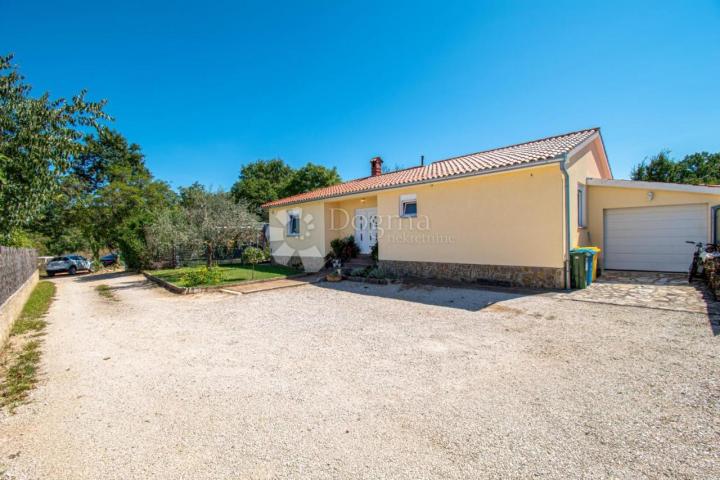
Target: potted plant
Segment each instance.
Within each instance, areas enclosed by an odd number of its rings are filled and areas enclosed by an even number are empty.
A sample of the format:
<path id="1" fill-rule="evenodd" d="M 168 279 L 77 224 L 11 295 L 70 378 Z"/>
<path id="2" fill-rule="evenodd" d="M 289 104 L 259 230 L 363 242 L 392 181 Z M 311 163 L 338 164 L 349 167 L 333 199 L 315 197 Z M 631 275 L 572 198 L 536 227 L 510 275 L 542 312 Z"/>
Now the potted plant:
<path id="1" fill-rule="evenodd" d="M 330 282 L 337 282 L 342 280 L 342 274 L 341 270 L 342 262 L 338 259 L 333 259 L 332 264 L 333 270 L 326 275 L 326 280 Z"/>

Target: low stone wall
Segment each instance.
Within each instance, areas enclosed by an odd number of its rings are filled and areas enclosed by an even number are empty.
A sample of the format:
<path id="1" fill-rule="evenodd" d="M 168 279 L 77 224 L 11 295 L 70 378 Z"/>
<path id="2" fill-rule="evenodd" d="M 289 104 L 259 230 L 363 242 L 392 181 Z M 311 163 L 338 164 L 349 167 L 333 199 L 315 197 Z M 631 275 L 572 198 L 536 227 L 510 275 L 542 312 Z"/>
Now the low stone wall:
<path id="1" fill-rule="evenodd" d="M 39 280 L 39 274 L 37 270 L 0 306 L 0 350 L 8 337 L 12 326 L 19 316 L 26 302 Z"/>
<path id="2" fill-rule="evenodd" d="M 384 271 L 400 277 L 409 277 L 432 278 L 483 283 L 491 285 L 539 288 L 564 288 L 564 270 L 560 268 L 495 265 L 488 265 L 449 263 L 385 260 L 379 260 L 379 267 Z"/>

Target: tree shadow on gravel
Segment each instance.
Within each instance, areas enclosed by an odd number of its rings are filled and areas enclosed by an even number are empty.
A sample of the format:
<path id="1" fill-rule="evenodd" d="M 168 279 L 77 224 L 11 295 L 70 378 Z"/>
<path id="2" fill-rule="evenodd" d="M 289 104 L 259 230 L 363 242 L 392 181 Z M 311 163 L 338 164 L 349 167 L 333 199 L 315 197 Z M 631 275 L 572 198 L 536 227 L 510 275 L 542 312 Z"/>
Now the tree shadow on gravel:
<path id="1" fill-rule="evenodd" d="M 119 271 L 121 272 L 110 272 L 98 274 L 88 275 L 80 277 L 73 277 L 77 282 L 84 283 L 114 280 L 109 286 L 109 289 L 113 291 L 117 290 L 134 289 L 149 289 L 159 287 L 141 275 L 135 272 Z"/>
<path id="2" fill-rule="evenodd" d="M 380 285 L 348 281 L 338 282 L 320 282 L 313 285 L 318 287 L 371 297 L 382 298 L 411 302 L 421 304 L 453 308 L 476 312 L 489 307 L 496 309 L 503 308 L 498 303 L 518 298 L 547 293 L 547 291 L 497 287 L 488 287 L 468 284 L 450 285 L 444 282 L 410 281 L 385 285 Z"/>
<path id="3" fill-rule="evenodd" d="M 140 275 L 135 272 L 119 271 L 117 272 L 112 272 L 93 274 L 72 277 L 70 278 L 75 278 L 80 282 L 92 282 L 97 281 L 108 280 L 125 277 Z"/>

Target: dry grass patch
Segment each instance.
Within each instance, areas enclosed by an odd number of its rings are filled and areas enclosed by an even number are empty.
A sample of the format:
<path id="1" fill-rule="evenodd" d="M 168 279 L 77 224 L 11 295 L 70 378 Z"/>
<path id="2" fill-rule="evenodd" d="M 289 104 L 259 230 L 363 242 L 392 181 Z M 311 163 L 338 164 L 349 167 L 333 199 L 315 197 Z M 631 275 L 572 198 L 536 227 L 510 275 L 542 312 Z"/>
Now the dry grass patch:
<path id="1" fill-rule="evenodd" d="M 43 281 L 36 286 L 25 305 L 19 319 L 15 323 L 11 330 L 11 336 L 0 357 L 0 377 L 2 381 L 0 385 L 0 407 L 7 407 L 10 412 L 25 401 L 29 392 L 37 383 L 38 367 L 41 355 L 39 338 L 47 323 L 44 318 L 51 303 L 56 290 L 55 283 Z"/>
<path id="2" fill-rule="evenodd" d="M 115 294 L 111 287 L 105 284 L 101 284 L 95 288 L 99 295 L 106 299 L 114 301 L 118 301 L 119 300 Z"/>

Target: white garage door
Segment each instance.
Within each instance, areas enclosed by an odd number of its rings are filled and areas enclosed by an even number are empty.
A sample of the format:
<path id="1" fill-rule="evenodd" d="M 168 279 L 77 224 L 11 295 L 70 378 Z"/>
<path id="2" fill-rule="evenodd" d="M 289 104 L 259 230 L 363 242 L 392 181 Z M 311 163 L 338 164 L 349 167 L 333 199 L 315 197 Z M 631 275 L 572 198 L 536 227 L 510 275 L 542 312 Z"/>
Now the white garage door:
<path id="1" fill-rule="evenodd" d="M 687 271 L 692 260 L 693 246 L 685 243 L 687 240 L 707 242 L 707 205 L 682 205 L 675 206 L 611 209 L 605 211 L 605 243 L 604 264 L 606 269 L 679 272 Z"/>

